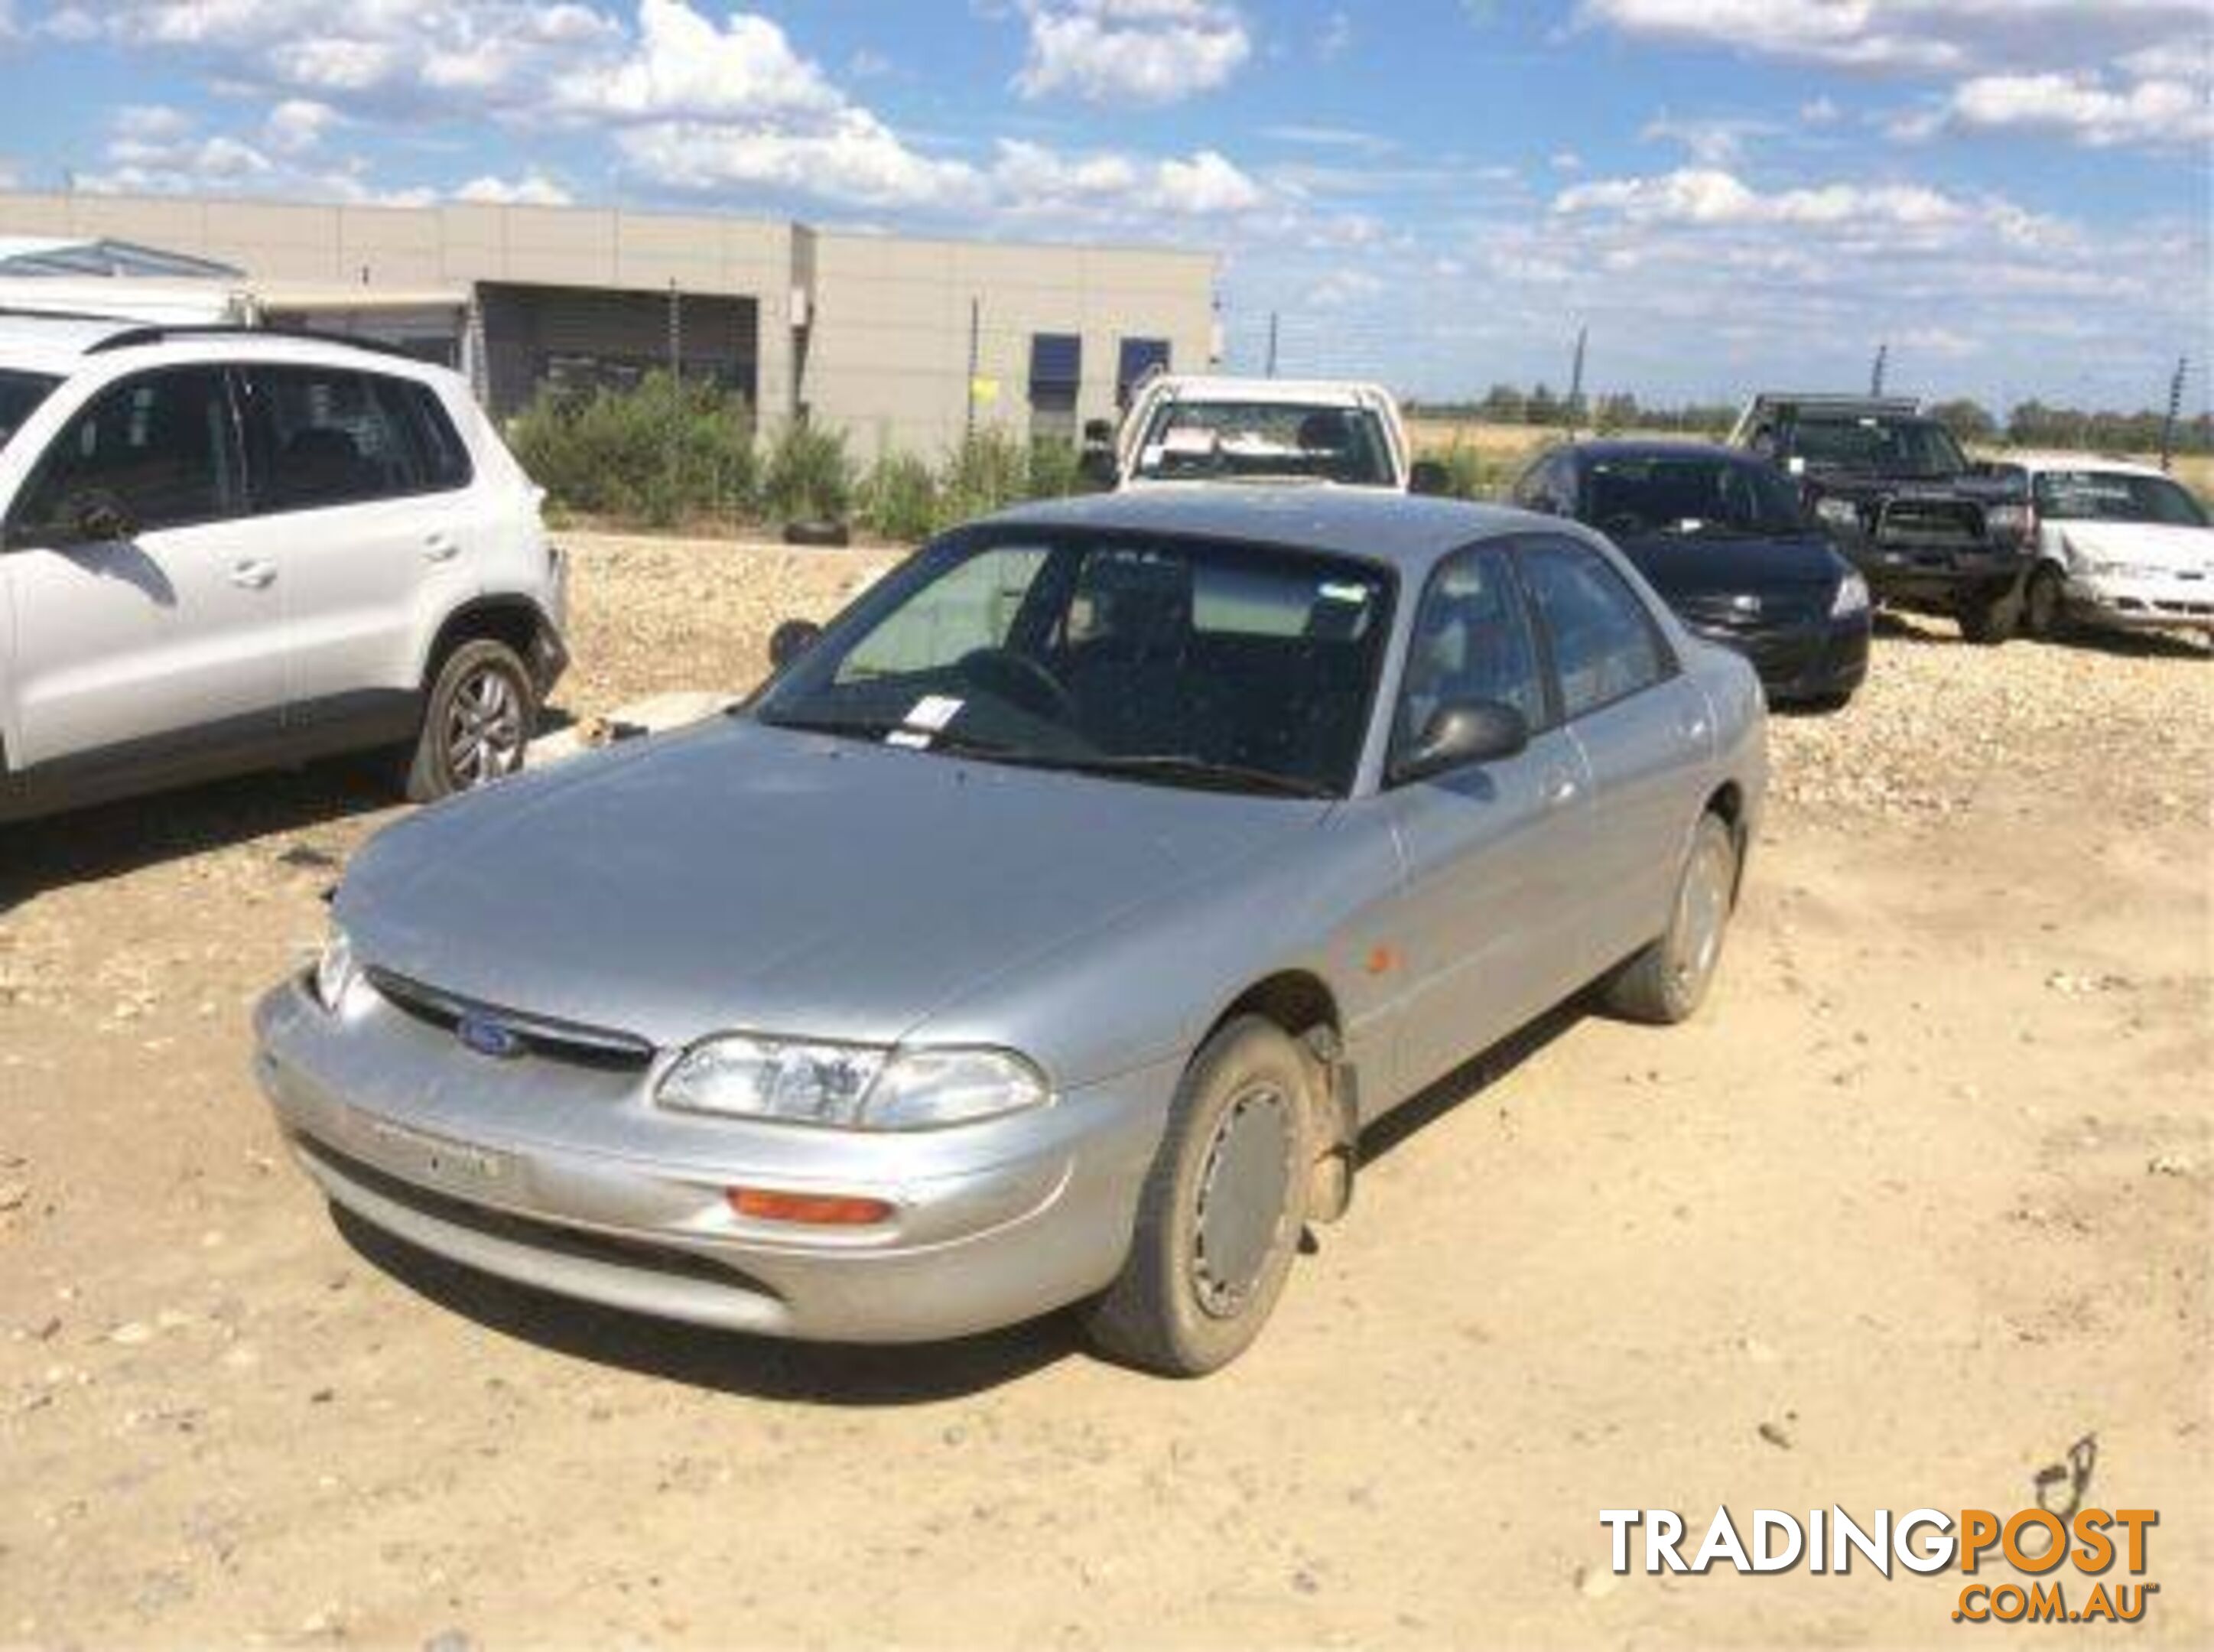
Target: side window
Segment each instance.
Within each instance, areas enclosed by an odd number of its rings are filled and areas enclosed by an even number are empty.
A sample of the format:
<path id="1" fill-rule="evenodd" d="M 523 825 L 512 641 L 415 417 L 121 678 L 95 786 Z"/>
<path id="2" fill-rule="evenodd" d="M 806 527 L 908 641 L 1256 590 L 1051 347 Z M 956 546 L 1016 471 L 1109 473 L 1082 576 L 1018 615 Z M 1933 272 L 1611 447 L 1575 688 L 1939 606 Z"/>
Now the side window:
<path id="1" fill-rule="evenodd" d="M 436 390 L 417 380 L 376 380 L 377 385 L 395 398 L 406 416 L 425 487 L 443 492 L 468 486 L 473 478 L 473 466 L 467 447 Z"/>
<path id="2" fill-rule="evenodd" d="M 1667 676 L 1671 665 L 1659 634 L 1642 601 L 1599 554 L 1581 544 L 1550 540 L 1522 547 L 1517 554 L 1550 643 L 1565 715 L 1572 718 L 1645 688 Z"/>
<path id="3" fill-rule="evenodd" d="M 45 453 L 12 518 L 17 528 L 34 529 L 73 522 L 83 502 L 103 494 L 119 503 L 140 529 L 158 529 L 217 520 L 237 513 L 242 493 L 225 374 L 213 366 L 168 369 L 126 379 L 102 392 L 61 431 Z"/>
<path id="4" fill-rule="evenodd" d="M 841 664 L 835 681 L 841 683 L 943 670 L 979 649 L 1005 647 L 1018 612 L 1049 554 L 1044 548 L 1005 547 L 981 553 L 943 578 L 861 640 Z"/>
<path id="5" fill-rule="evenodd" d="M 1536 651 L 1525 608 L 1515 590 L 1507 554 L 1495 546 L 1462 550 L 1434 570 L 1416 612 L 1394 726 L 1395 746 L 1417 739 L 1438 706 L 1453 701 L 1486 700 L 1503 702 L 1520 711 L 1533 731 L 1545 726 L 1547 718 Z"/>
<path id="6" fill-rule="evenodd" d="M 334 505 L 424 491 L 425 465 L 396 381 L 348 370 L 317 367 L 271 366 L 253 369 L 249 439 L 257 482 L 257 502 L 265 509 L 284 511 Z"/>

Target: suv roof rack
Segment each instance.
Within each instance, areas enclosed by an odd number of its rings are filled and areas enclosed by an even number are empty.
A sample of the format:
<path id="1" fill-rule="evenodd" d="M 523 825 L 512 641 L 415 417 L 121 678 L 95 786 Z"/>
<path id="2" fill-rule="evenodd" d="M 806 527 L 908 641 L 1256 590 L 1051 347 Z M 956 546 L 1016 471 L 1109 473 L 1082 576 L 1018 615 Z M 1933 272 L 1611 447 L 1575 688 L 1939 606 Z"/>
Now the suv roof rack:
<path id="1" fill-rule="evenodd" d="M 315 343 L 354 349 L 419 362 L 423 360 L 401 346 L 383 340 L 298 327 L 233 323 L 192 323 L 131 324 L 89 345 L 84 352 L 88 355 L 166 342 L 170 340 L 214 337 L 259 338 Z"/>

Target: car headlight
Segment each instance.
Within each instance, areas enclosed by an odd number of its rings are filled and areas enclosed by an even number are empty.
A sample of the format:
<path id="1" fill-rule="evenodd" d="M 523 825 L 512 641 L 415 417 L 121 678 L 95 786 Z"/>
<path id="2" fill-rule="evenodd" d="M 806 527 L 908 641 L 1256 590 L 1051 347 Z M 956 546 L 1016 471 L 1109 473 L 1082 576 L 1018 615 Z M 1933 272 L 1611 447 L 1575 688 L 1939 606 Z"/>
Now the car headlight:
<path id="1" fill-rule="evenodd" d="M 1985 527 L 1993 536 L 2016 540 L 2027 537 L 2033 522 L 2028 505 L 2021 504 L 1999 504 L 1989 507 L 1985 513 Z"/>
<path id="2" fill-rule="evenodd" d="M 2158 566 L 2120 561 L 2095 561 L 2086 562 L 2084 572 L 2092 577 L 2111 578 L 2150 578 L 2158 577 L 2165 571 Z"/>
<path id="3" fill-rule="evenodd" d="M 1042 1104 L 1049 1099 L 1049 1089 L 1034 1066 L 1010 1052 L 983 1049 L 888 1050 L 878 1047 L 729 1034 L 695 1043 L 664 1075 L 656 1092 L 658 1104 L 678 1111 L 862 1129 L 909 1130 L 972 1122 Z"/>
<path id="4" fill-rule="evenodd" d="M 1870 593 L 1865 577 L 1857 570 L 1848 570 L 1841 578 L 1830 610 L 1831 617 L 1834 619 L 1846 618 L 1867 611 L 1870 605 Z"/>
<path id="5" fill-rule="evenodd" d="M 348 935 L 341 927 L 333 924 L 327 933 L 314 970 L 314 988 L 315 999 L 327 1012 L 337 1013 L 359 973 Z"/>
<path id="6" fill-rule="evenodd" d="M 1860 525 L 1860 513 L 1855 503 L 1850 499 L 1825 497 L 1815 501 L 1814 512 L 1819 521 L 1829 527 L 1856 529 Z"/>

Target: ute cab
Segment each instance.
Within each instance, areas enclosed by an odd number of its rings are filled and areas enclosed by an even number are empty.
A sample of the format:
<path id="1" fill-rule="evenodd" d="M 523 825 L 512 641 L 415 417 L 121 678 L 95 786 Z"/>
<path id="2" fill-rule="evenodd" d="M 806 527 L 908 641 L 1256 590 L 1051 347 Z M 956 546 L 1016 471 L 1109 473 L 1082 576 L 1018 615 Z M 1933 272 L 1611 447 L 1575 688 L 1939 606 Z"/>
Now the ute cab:
<path id="1" fill-rule="evenodd" d="M 1430 468 L 1416 463 L 1401 412 L 1391 394 L 1379 385 L 1349 382 L 1158 375 L 1139 385 L 1118 429 L 1098 420 L 1086 430 L 1086 473 L 1102 488 L 1234 483 L 1306 483 L 1401 492 L 1429 492 Z"/>

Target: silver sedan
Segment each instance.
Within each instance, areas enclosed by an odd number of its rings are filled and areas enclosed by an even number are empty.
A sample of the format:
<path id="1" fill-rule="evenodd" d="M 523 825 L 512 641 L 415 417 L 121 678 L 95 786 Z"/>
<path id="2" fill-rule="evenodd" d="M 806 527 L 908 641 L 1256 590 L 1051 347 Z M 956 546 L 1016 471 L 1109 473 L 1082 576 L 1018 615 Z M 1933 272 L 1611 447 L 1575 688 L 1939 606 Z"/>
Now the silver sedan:
<path id="1" fill-rule="evenodd" d="M 1551 1006 L 1596 982 L 1617 1012 L 1657 1023 L 1690 1016 L 1709 989 L 1764 795 L 1763 700 L 1745 662 L 1692 639 L 1605 541 L 1560 520 L 1428 499 L 1321 489 L 1116 495 L 1021 508 L 928 545 L 823 629 L 786 628 L 772 682 L 737 713 L 428 809 L 380 834 L 349 868 L 321 962 L 260 1006 L 257 1071 L 300 1162 L 331 1199 L 373 1226 L 461 1263 L 570 1296 L 739 1331 L 837 1340 L 936 1339 L 1076 1305 L 1106 1352 L 1163 1373 L 1207 1372 L 1250 1344 L 1285 1286 L 1303 1227 L 1347 1208 L 1363 1128 Z"/>

